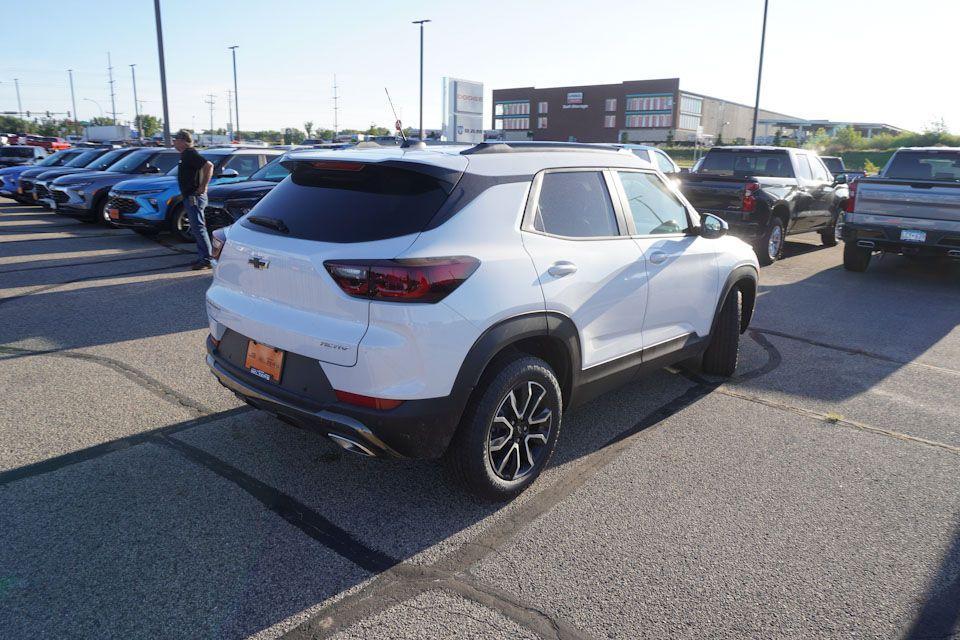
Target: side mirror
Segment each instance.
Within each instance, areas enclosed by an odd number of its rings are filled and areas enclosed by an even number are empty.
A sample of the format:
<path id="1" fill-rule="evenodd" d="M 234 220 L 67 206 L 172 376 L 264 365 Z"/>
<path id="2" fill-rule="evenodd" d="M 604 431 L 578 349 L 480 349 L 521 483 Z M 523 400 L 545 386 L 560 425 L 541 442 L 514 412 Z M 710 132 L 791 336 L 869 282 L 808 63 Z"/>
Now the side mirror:
<path id="1" fill-rule="evenodd" d="M 227 168 L 222 170 L 216 177 L 221 178 L 234 178 L 239 177 L 239 173 L 234 169 Z"/>
<path id="2" fill-rule="evenodd" d="M 846 174 L 839 174 L 834 177 L 834 184 L 836 185 L 847 184 L 848 180 Z"/>
<path id="3" fill-rule="evenodd" d="M 705 238 L 710 239 L 715 239 L 723 236 L 729 231 L 729 224 L 724 220 L 711 214 L 701 214 L 701 218 L 700 235 Z"/>
<path id="4" fill-rule="evenodd" d="M 152 165 L 147 165 L 144 169 L 144 173 L 151 174 L 156 174 L 161 173 L 161 172 L 160 168 Z"/>

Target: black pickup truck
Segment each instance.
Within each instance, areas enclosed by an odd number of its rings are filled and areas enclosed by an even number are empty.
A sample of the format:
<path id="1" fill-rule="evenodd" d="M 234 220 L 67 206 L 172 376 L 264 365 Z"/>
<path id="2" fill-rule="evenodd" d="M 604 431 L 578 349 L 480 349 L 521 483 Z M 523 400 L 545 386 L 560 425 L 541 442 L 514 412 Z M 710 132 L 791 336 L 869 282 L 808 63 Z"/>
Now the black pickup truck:
<path id="1" fill-rule="evenodd" d="M 839 214 L 849 196 L 845 176 L 834 177 L 815 153 L 803 149 L 755 146 L 714 147 L 708 152 L 695 172 L 681 175 L 681 190 L 698 211 L 717 215 L 728 222 L 731 232 L 754 245 L 760 264 L 768 265 L 780 258 L 785 235 L 818 231 L 825 246 L 837 245 L 837 227 Z"/>

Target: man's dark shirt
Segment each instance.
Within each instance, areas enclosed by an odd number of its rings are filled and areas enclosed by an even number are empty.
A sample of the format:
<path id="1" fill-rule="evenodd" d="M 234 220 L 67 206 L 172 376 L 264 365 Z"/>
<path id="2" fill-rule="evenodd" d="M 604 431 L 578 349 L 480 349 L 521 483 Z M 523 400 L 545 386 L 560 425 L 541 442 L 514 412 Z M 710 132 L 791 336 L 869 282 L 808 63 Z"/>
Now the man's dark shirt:
<path id="1" fill-rule="evenodd" d="M 188 147 L 182 152 L 178 170 L 178 181 L 181 194 L 184 197 L 196 195 L 201 181 L 201 170 L 207 161 L 200 155 L 194 147 Z"/>

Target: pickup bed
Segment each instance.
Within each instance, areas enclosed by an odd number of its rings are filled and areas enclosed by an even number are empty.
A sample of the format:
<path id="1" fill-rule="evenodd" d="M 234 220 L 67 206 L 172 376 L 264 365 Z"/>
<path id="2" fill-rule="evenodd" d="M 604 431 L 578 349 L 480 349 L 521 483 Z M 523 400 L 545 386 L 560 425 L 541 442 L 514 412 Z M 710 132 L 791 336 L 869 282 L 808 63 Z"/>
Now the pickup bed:
<path id="1" fill-rule="evenodd" d="M 836 229 L 840 212 L 848 197 L 845 176 L 834 177 L 814 153 L 805 150 L 777 147 L 740 146 L 736 147 L 716 147 L 710 150 L 696 171 L 682 175 L 681 190 L 697 211 L 713 214 L 726 220 L 732 232 L 753 245 L 761 264 L 769 265 L 780 257 L 785 236 L 792 234 L 818 232 L 824 245 L 833 246 L 838 243 Z"/>
<path id="2" fill-rule="evenodd" d="M 960 258 L 960 148 L 903 148 L 896 151 L 878 177 L 860 179 L 853 184 L 841 225 L 841 234 L 844 241 L 844 267 L 857 272 L 866 270 L 873 254 L 879 252 L 919 256 Z"/>

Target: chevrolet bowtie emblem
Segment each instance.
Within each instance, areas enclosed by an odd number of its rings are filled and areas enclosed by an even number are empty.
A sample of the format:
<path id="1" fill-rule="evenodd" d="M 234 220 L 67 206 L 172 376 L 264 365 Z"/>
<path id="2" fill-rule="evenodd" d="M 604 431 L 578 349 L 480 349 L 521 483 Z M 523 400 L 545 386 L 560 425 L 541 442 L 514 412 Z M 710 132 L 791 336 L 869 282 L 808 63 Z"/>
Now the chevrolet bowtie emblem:
<path id="1" fill-rule="evenodd" d="M 248 263 L 257 269 L 267 269 L 270 263 L 266 260 L 264 260 L 257 256 L 255 256 L 248 260 Z"/>

